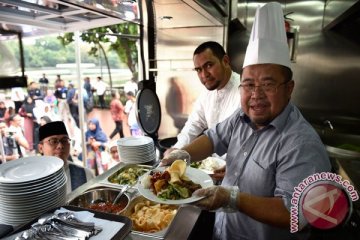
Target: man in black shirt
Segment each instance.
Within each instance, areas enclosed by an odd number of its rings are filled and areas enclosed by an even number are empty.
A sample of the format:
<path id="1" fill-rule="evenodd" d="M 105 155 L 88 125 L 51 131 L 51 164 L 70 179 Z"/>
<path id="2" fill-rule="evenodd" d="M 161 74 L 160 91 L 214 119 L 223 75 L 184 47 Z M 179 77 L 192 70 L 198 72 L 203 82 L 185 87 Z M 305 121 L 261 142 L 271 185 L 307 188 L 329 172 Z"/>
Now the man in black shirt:
<path id="1" fill-rule="evenodd" d="M 40 86 L 40 90 L 41 90 L 43 96 L 45 95 L 48 88 L 49 81 L 46 77 L 45 73 L 44 72 L 42 78 L 39 79 Z"/>

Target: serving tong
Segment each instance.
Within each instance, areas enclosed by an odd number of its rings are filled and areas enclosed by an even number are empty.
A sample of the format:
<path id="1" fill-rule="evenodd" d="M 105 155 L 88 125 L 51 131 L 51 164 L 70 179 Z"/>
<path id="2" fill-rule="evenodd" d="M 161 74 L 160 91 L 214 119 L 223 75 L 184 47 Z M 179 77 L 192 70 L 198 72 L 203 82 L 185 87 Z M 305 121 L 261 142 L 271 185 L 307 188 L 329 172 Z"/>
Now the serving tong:
<path id="1" fill-rule="evenodd" d="M 130 184 L 126 184 L 121 190 L 114 200 L 113 203 L 114 204 L 118 203 L 117 202 L 124 193 L 129 189 L 136 185 L 139 181 L 139 177 L 140 178 L 139 176 L 136 181 L 134 183 Z M 153 170 L 160 166 L 161 162 L 160 160 L 159 162 L 150 167 L 146 172 L 152 171 Z"/>
<path id="2" fill-rule="evenodd" d="M 76 218 L 73 213 L 69 212 L 62 212 L 64 213 L 52 214 L 47 214 L 40 217 L 37 222 L 32 225 L 30 229 L 26 230 L 19 236 L 14 239 L 17 240 L 25 240 L 29 239 L 34 240 L 40 239 L 47 240 L 53 240 L 57 239 L 62 240 L 86 240 L 102 231 L 102 228 L 98 227 L 92 222 L 83 222 Z"/>
<path id="3" fill-rule="evenodd" d="M 135 182 L 131 184 L 127 184 L 123 186 L 121 190 L 112 202 L 112 204 L 116 204 L 123 194 L 129 189 L 137 185 L 138 181 L 139 183 L 139 176 L 138 178 Z M 148 169 L 146 171 L 144 174 L 153 170 L 159 167 L 161 163 L 161 161 L 159 161 L 153 165 Z M 100 198 L 92 201 L 92 204 L 106 203 L 106 201 Z"/>
<path id="4" fill-rule="evenodd" d="M 113 200 L 113 204 L 116 204 L 117 202 L 120 198 L 128 189 L 133 187 L 133 186 L 137 185 L 138 181 L 139 183 L 140 177 L 138 177 L 136 181 L 134 183 L 125 185 L 116 197 L 114 201 Z M 161 161 L 158 162 L 152 166 L 150 167 L 152 168 L 147 169 L 147 170 L 144 174 L 153 170 L 159 167 L 161 163 Z"/>

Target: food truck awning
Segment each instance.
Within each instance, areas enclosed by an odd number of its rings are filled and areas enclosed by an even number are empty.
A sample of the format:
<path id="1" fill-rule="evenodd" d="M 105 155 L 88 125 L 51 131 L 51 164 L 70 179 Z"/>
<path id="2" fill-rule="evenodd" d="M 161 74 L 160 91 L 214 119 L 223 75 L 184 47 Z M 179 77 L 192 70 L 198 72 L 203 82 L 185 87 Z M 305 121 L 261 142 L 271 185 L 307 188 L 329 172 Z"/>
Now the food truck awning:
<path id="1" fill-rule="evenodd" d="M 58 32 L 68 32 L 81 31 L 102 26 L 106 26 L 130 21 L 134 22 L 138 22 L 137 4 L 133 1 L 124 1 L 120 2 L 116 5 L 111 4 L 111 1 L 100 1 L 103 2 L 109 2 L 98 4 L 99 1 L 79 0 L 0 0 L 0 29 L 22 32 L 24 36 L 41 35 Z"/>

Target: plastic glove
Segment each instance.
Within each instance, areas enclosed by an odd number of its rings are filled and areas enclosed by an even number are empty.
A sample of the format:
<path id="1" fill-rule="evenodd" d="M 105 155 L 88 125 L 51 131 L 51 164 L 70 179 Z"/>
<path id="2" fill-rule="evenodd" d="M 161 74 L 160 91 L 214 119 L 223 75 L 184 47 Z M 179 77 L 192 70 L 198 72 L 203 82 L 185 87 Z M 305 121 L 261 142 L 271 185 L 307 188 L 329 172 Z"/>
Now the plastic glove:
<path id="1" fill-rule="evenodd" d="M 222 167 L 213 171 L 215 172 L 212 174 L 210 174 L 211 178 L 212 178 L 216 181 L 220 181 L 220 183 L 223 179 L 225 175 L 226 167 L 227 166 L 224 166 Z"/>
<path id="2" fill-rule="evenodd" d="M 170 148 L 166 150 L 163 155 L 163 158 L 166 158 L 172 151 L 177 150 L 179 149 L 177 148 Z"/>
<path id="3" fill-rule="evenodd" d="M 187 164 L 190 164 L 190 155 L 187 151 L 178 149 L 169 153 L 166 157 L 162 159 L 160 166 L 164 166 L 171 165 L 174 161 L 179 159 L 183 160 L 187 162 Z"/>
<path id="4" fill-rule="evenodd" d="M 210 210 L 210 211 L 215 210 L 229 212 L 234 212 L 238 210 L 236 208 L 232 208 L 229 206 L 231 199 L 231 192 L 232 190 L 236 191 L 237 194 L 238 190 L 238 186 L 231 186 L 227 187 L 221 186 L 214 186 L 207 188 L 203 189 L 199 189 L 194 192 L 192 196 L 201 197 L 206 197 L 196 202 L 195 201 L 195 205 L 203 209 Z"/>

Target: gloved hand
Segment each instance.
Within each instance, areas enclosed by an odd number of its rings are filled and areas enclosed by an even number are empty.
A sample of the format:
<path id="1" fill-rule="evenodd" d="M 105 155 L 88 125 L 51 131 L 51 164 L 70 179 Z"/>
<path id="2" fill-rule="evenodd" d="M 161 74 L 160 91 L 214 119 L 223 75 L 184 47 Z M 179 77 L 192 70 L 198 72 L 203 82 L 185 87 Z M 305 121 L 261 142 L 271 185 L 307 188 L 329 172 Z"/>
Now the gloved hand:
<path id="1" fill-rule="evenodd" d="M 199 189 L 194 192 L 192 196 L 201 197 L 206 197 L 196 202 L 195 201 L 195 205 L 203 209 L 210 210 L 215 210 L 229 212 L 233 212 L 238 211 L 236 206 L 237 196 L 239 190 L 237 186 L 230 186 L 226 187 L 222 186 L 213 186 L 208 188 L 203 189 Z"/>
<path id="2" fill-rule="evenodd" d="M 164 152 L 163 157 L 164 158 L 166 158 L 172 151 L 177 150 L 179 149 L 177 148 L 169 148 Z"/>
<path id="3" fill-rule="evenodd" d="M 222 167 L 213 171 L 215 172 L 212 174 L 210 174 L 211 178 L 215 180 L 216 181 L 222 181 L 225 175 L 226 167 L 227 166 L 224 166 Z"/>
<path id="4" fill-rule="evenodd" d="M 189 166 L 190 162 L 190 158 L 191 159 L 190 155 L 187 151 L 179 149 L 176 149 L 171 152 L 165 157 L 162 160 L 160 164 L 160 166 L 165 166 L 170 165 L 176 160 L 180 159 L 186 161 Z"/>

